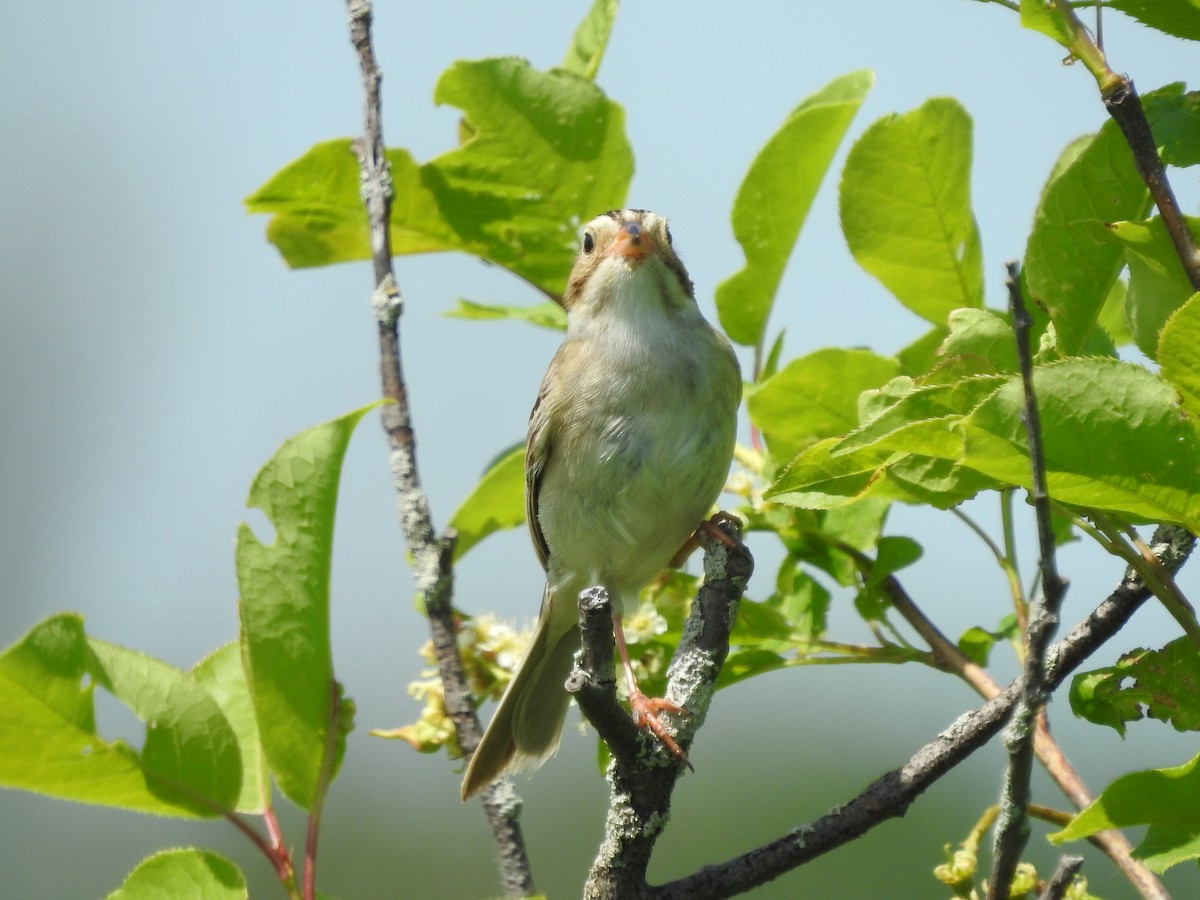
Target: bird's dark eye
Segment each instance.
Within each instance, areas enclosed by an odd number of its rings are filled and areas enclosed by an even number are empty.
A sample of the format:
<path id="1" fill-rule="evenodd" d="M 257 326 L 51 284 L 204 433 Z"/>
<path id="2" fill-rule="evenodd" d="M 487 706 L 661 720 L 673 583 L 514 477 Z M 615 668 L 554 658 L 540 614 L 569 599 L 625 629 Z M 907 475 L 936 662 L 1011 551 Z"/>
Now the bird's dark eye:
<path id="1" fill-rule="evenodd" d="M 583 252 L 589 254 L 593 251 L 595 244 L 595 240 L 593 234 L 589 232 L 584 234 L 582 246 Z"/>
<path id="2" fill-rule="evenodd" d="M 666 230 L 666 237 L 668 245 L 673 245 L 673 240 L 671 232 L 668 226 Z"/>

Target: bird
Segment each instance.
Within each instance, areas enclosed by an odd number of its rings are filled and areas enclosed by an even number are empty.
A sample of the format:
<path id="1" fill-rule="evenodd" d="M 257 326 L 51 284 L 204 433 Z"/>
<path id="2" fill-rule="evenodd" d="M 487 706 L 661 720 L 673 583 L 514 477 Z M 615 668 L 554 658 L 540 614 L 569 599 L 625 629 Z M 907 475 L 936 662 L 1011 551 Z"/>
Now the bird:
<path id="1" fill-rule="evenodd" d="M 691 279 L 674 247 L 667 219 L 649 210 L 625 209 L 605 212 L 586 224 L 561 303 L 567 313 L 567 331 L 543 378 L 529 419 L 525 463 L 526 522 L 547 582 L 533 636 L 467 768 L 460 792 L 464 801 L 501 776 L 534 769 L 557 750 L 570 698 L 563 686 L 579 646 L 578 593 L 592 586 L 604 586 L 612 602 L 615 638 L 622 660 L 635 720 L 650 727 L 676 756 L 685 760 L 655 713 L 682 710 L 666 701 L 646 698 L 634 682 L 620 622 L 625 609 L 636 609 L 639 592 L 689 545 L 725 486 L 733 454 L 742 383 L 737 358 L 730 343 L 699 311 Z"/>

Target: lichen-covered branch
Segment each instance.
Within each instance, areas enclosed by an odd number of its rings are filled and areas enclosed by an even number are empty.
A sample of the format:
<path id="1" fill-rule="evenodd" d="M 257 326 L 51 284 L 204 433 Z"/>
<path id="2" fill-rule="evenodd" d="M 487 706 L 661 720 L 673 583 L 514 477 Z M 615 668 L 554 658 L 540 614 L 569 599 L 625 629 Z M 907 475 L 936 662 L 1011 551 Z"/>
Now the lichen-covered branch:
<path id="1" fill-rule="evenodd" d="M 710 900 L 735 896 L 767 882 L 858 837 L 888 819 L 902 816 L 921 793 L 987 742 L 1004 726 L 1020 694 L 1021 687 L 1019 679 L 991 701 L 963 714 L 902 766 L 880 777 L 856 797 L 809 824 L 797 827 L 774 841 L 739 856 L 642 894 L 655 900 Z M 1151 593 L 1135 572 L 1129 570 L 1116 590 L 1046 654 L 1045 689 L 1054 689 L 1101 645 L 1120 630 Z M 1155 533 L 1151 550 L 1170 572 L 1175 572 L 1190 555 L 1196 539 L 1182 527 L 1162 526 Z"/>
<path id="2" fill-rule="evenodd" d="M 667 821 L 674 786 L 684 766 L 645 731 L 636 727 L 616 699 L 613 659 L 614 642 L 608 596 L 602 589 L 591 589 L 580 596 L 582 647 L 580 663 L 567 683 L 584 714 L 607 743 L 613 758 L 606 773 L 612 789 L 603 842 L 582 895 L 589 900 L 627 900 L 654 895 L 645 878 L 653 848 Z M 702 532 L 701 539 L 705 552 L 705 579 L 684 624 L 683 633 L 668 671 L 667 699 L 689 711 L 675 719 L 677 744 L 686 751 L 705 720 L 715 689 L 715 683 L 728 653 L 730 634 L 742 593 L 754 565 L 749 553 L 739 543 L 732 547 Z M 716 525 L 734 538 L 741 537 L 727 522 Z"/>

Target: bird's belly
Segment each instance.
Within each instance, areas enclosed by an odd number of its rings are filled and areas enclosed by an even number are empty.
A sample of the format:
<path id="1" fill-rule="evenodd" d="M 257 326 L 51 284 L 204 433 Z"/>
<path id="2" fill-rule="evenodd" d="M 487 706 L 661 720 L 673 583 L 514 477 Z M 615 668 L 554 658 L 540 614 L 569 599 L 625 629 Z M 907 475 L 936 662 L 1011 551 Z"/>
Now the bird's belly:
<path id="1" fill-rule="evenodd" d="M 603 427 L 564 433 L 561 439 L 574 442 L 571 453 L 556 453 L 541 482 L 539 523 L 550 550 L 550 577 L 575 589 L 600 583 L 627 602 L 669 562 L 705 516 L 722 488 L 732 448 L 732 429 L 718 422 L 661 409 L 629 415 L 614 414 L 603 418 Z M 563 465 L 564 458 L 578 461 L 572 466 Z"/>

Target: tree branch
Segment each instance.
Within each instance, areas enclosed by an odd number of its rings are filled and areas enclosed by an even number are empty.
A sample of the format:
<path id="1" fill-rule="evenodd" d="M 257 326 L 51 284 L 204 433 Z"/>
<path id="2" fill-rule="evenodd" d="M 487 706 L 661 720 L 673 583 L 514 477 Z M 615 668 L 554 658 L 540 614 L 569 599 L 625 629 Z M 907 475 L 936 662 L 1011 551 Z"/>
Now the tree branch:
<path id="1" fill-rule="evenodd" d="M 614 643 L 608 597 L 602 589 L 594 588 L 580 594 L 582 649 L 579 664 L 567 683 L 584 714 L 606 742 L 613 756 L 607 774 L 612 789 L 604 839 L 582 895 L 589 900 L 632 900 L 653 895 L 645 876 L 653 848 L 667 821 L 672 792 L 683 767 L 655 738 L 635 725 L 616 699 L 613 657 Z M 689 710 L 678 722 L 675 736 L 681 748 L 687 750 L 705 719 L 715 690 L 715 683 L 729 650 L 729 635 L 754 561 L 740 543 L 739 529 L 725 521 L 716 525 L 738 542 L 733 548 L 701 531 L 700 538 L 704 551 L 705 581 L 693 603 L 668 672 L 667 699 Z"/>
<path id="2" fill-rule="evenodd" d="M 383 395 L 392 402 L 381 407 L 381 419 L 389 444 L 393 483 L 398 496 L 398 513 L 412 559 L 415 587 L 424 600 L 444 691 L 446 709 L 455 725 L 460 748 L 469 755 L 480 740 L 481 730 L 457 648 L 455 615 L 451 605 L 453 575 L 451 563 L 454 534 L 437 537 L 417 469 L 415 438 L 401 362 L 398 324 L 403 302 L 394 277 L 390 239 L 390 222 L 393 186 L 382 134 L 381 117 L 380 73 L 373 50 L 371 35 L 372 14 L 370 0 L 347 0 L 350 38 L 358 56 L 364 89 L 364 137 L 353 142 L 360 166 L 361 195 L 367 213 L 375 286 L 373 299 L 380 349 L 380 370 Z M 499 851 L 501 881 L 507 894 L 531 895 L 533 884 L 518 818 L 521 803 L 510 785 L 492 786 L 483 793 L 483 806 Z"/>
<path id="3" fill-rule="evenodd" d="M 958 717 L 943 733 L 918 751 L 905 765 L 880 777 L 860 794 L 814 822 L 791 830 L 787 835 L 726 862 L 662 886 L 647 895 L 659 900 L 730 897 L 765 883 L 864 834 L 887 819 L 902 816 L 921 793 L 993 737 L 1005 723 L 1021 692 L 1018 680 L 991 701 Z M 1053 689 L 1101 645 L 1120 630 L 1151 593 L 1131 569 L 1116 590 L 1046 654 L 1046 689 Z M 1177 526 L 1160 526 L 1153 540 L 1153 552 L 1171 572 L 1177 571 L 1194 547 L 1195 537 Z"/>
<path id="4" fill-rule="evenodd" d="M 1037 718 L 1048 697 L 1044 683 L 1044 655 L 1058 624 L 1058 616 L 1068 583 L 1058 574 L 1039 411 L 1033 381 L 1033 363 L 1029 340 L 1031 319 L 1021 294 L 1019 265 L 1011 261 L 1007 266 L 1010 309 L 1025 400 L 1022 416 L 1027 436 L 1031 469 L 1031 497 L 1034 506 L 1039 545 L 1042 591 L 1040 600 L 1034 599 L 1025 631 L 1026 656 L 1024 661 L 1021 697 L 1005 735 L 1009 759 L 993 847 L 993 863 L 989 884 L 989 896 L 995 900 L 1008 900 L 1012 878 L 1029 835 L 1027 810 L 1031 800 L 1031 781 Z"/>

